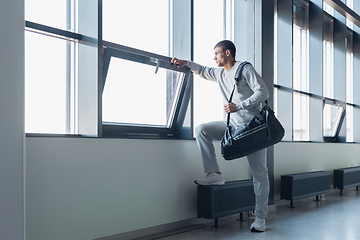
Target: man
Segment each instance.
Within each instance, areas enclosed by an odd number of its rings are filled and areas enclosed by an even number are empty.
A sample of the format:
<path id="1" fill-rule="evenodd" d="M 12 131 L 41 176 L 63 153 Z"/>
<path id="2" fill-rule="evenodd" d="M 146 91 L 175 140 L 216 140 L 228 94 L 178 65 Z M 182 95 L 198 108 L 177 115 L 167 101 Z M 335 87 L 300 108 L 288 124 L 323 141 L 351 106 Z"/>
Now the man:
<path id="1" fill-rule="evenodd" d="M 244 125 L 260 112 L 262 103 L 270 96 L 263 80 L 250 64 L 246 64 L 243 69 L 242 76 L 236 84 L 236 89 L 234 93 L 232 102 L 225 105 L 224 108 L 225 113 L 231 113 L 231 124 L 234 129 L 239 126 Z M 235 83 L 235 74 L 237 69 L 241 62 L 235 61 L 236 47 L 231 41 L 225 40 L 216 44 L 214 51 L 215 54 L 214 59 L 218 68 L 205 67 L 190 61 L 174 58 L 170 61 L 179 67 L 187 66 L 196 74 L 205 79 L 219 83 L 220 90 L 227 103 Z M 226 120 L 201 124 L 196 128 L 195 133 L 196 139 L 201 153 L 204 169 L 206 174 L 205 177 L 195 180 L 195 184 L 206 185 L 221 185 L 225 183 L 217 162 L 213 140 L 221 140 L 227 127 Z M 265 149 L 263 149 L 247 156 L 248 165 L 253 178 L 255 197 L 256 201 L 255 212 L 256 217 L 250 228 L 254 232 L 262 232 L 266 230 L 265 219 L 267 217 L 269 188 L 268 172 L 266 164 Z"/>

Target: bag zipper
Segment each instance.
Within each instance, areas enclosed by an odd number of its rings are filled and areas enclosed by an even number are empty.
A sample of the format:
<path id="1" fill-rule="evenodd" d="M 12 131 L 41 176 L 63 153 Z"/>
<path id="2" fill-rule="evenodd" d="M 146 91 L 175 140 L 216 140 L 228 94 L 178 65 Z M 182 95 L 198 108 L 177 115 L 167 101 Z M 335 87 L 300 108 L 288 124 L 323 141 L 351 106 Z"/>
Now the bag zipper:
<path id="1" fill-rule="evenodd" d="M 254 133 L 255 132 L 262 130 L 266 128 L 267 128 L 267 124 L 263 124 L 261 125 L 256 127 L 243 134 L 242 134 L 238 137 L 244 137 Z"/>

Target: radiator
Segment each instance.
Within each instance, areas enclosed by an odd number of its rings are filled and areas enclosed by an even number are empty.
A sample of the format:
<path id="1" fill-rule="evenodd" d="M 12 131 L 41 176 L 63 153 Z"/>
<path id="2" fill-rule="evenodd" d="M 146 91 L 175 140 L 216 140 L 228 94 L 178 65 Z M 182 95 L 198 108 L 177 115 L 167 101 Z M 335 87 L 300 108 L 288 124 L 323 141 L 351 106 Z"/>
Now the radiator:
<path id="1" fill-rule="evenodd" d="M 334 188 L 340 189 L 340 194 L 342 194 L 342 190 L 351 187 L 357 187 L 357 190 L 360 183 L 360 167 L 350 167 L 348 168 L 335 169 L 334 172 Z"/>
<path id="2" fill-rule="evenodd" d="M 198 185 L 197 190 L 197 214 L 199 218 L 214 219 L 238 213 L 249 211 L 255 209 L 255 198 L 253 185 L 252 180 L 243 180 L 239 181 L 226 182 L 224 185 L 212 186 L 204 186 Z"/>
<path id="3" fill-rule="evenodd" d="M 291 203 L 290 207 L 293 207 L 293 201 L 313 196 L 317 196 L 316 197 L 318 201 L 318 195 L 328 193 L 330 192 L 331 184 L 331 172 L 325 171 L 315 171 L 317 172 L 297 173 L 299 174 L 281 175 L 281 199 L 290 200 Z"/>

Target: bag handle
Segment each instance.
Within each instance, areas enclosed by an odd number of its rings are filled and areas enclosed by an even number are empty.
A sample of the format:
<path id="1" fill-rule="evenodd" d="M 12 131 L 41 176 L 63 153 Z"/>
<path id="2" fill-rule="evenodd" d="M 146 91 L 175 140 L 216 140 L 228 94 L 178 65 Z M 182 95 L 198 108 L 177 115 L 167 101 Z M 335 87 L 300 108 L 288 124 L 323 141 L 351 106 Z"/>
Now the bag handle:
<path id="1" fill-rule="evenodd" d="M 236 82 L 238 82 L 240 78 L 241 80 L 243 68 L 246 64 L 252 64 L 249 62 L 245 61 L 241 63 L 237 69 L 236 73 L 235 74 L 235 82 L 232 92 L 230 96 L 228 104 L 229 103 L 232 101 L 232 100 L 234 92 L 236 86 Z M 230 120 L 230 113 L 228 113 L 227 120 L 227 126 L 229 126 Z"/>

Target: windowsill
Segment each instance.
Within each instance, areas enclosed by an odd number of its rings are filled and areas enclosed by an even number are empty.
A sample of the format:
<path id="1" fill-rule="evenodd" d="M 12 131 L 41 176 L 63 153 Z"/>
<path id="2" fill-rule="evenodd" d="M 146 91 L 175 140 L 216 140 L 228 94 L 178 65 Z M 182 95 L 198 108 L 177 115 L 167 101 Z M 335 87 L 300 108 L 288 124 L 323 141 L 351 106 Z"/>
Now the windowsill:
<path id="1" fill-rule="evenodd" d="M 74 134 L 54 134 L 34 133 L 26 133 L 26 137 L 33 138 L 82 138 L 103 139 L 137 139 L 158 140 L 195 140 L 195 138 L 187 139 L 177 138 L 173 137 L 165 138 L 158 137 L 145 135 L 134 135 L 114 136 L 109 136 L 101 137 L 88 135 Z"/>

